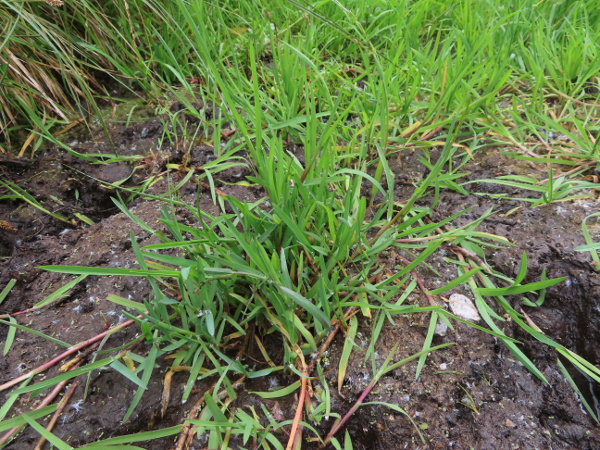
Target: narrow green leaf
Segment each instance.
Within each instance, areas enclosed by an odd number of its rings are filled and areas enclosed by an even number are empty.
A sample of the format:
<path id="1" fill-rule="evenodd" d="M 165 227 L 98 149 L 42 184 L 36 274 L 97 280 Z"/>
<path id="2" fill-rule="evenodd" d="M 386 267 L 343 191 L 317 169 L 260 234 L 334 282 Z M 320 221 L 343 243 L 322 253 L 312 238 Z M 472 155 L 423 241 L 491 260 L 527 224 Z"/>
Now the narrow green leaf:
<path id="1" fill-rule="evenodd" d="M 153 373 L 156 360 L 161 353 L 156 345 L 152 345 L 150 350 L 146 358 L 139 368 L 142 369 L 141 385 L 137 390 L 131 403 L 123 419 L 123 422 L 127 421 L 137 406 L 146 388 L 152 374 Z"/>
<path id="2" fill-rule="evenodd" d="M 11 279 L 0 293 L 0 304 L 3 302 L 8 294 L 12 289 L 16 283 L 16 279 Z"/>
<path id="3" fill-rule="evenodd" d="M 136 269 L 114 268 L 75 266 L 70 266 L 50 265 L 48 266 L 40 266 L 39 269 L 60 273 L 88 275 L 109 276 L 139 276 L 172 277 L 176 278 L 179 274 L 179 272 L 175 270 L 152 270 Z"/>
<path id="4" fill-rule="evenodd" d="M 23 414 L 0 422 L 0 432 L 2 432 L 24 424 L 29 423 L 22 417 L 26 414 Z M 53 404 L 28 413 L 26 413 L 29 419 L 35 420 L 46 416 L 55 412 L 58 408 L 58 404 Z"/>
<path id="5" fill-rule="evenodd" d="M 75 212 L 73 215 L 88 225 L 94 225 L 94 221 L 88 217 L 83 214 Z"/>
<path id="6" fill-rule="evenodd" d="M 108 365 L 114 361 L 114 358 L 108 358 L 103 360 L 88 364 L 77 369 L 71 370 L 63 374 L 57 376 L 53 378 L 41 381 L 33 385 L 19 388 L 12 392 L 14 394 L 21 394 L 37 390 L 43 390 L 49 387 L 53 387 L 58 383 L 62 381 L 74 378 L 81 375 Z"/>
<path id="7" fill-rule="evenodd" d="M 594 243 L 588 228 L 587 224 L 587 220 L 591 218 L 600 216 L 600 212 L 597 212 L 588 216 L 583 220 L 582 225 L 582 233 L 587 245 L 575 248 L 576 251 L 589 251 L 593 261 L 594 261 L 596 271 L 600 270 L 600 258 L 597 251 L 600 247 L 600 243 Z M 590 247 L 590 250 L 580 250 L 581 247 Z"/>
<path id="8" fill-rule="evenodd" d="M 567 279 L 567 277 L 563 277 L 550 280 L 536 282 L 524 285 L 516 286 L 512 286 L 505 288 L 478 288 L 478 292 L 482 295 L 489 296 L 504 296 L 520 294 L 528 292 L 536 291 L 542 289 L 555 285 Z"/>
<path id="9" fill-rule="evenodd" d="M 115 359 L 110 365 L 110 367 L 143 389 L 146 389 L 146 387 L 140 379 L 127 367 L 119 361 Z"/>
<path id="10" fill-rule="evenodd" d="M 0 323 L 6 324 L 11 328 L 18 329 L 22 330 L 40 337 L 54 343 L 67 348 L 71 347 L 71 344 L 64 342 L 60 340 L 44 334 L 41 332 L 21 325 L 16 322 L 16 319 L 14 322 L 10 321 L 5 321 L 0 318 Z"/>
<path id="11" fill-rule="evenodd" d="M 477 267 L 461 275 L 446 285 L 440 288 L 433 290 L 429 291 L 429 294 L 433 295 L 437 295 L 449 290 L 461 284 L 479 272 L 483 268 Z"/>
<path id="12" fill-rule="evenodd" d="M 415 379 L 419 378 L 423 367 L 429 353 L 435 332 L 435 330 L 438 320 L 438 312 L 433 312 L 430 318 L 430 322 L 425 340 L 423 344 L 422 354 L 419 358 L 416 370 Z"/>
<path id="13" fill-rule="evenodd" d="M 325 328 L 329 328 L 330 324 L 330 319 L 324 314 L 325 313 L 310 301 L 298 293 L 294 291 L 283 286 L 278 286 L 279 290 L 285 295 L 291 299 L 311 315 Z"/>
<path id="14" fill-rule="evenodd" d="M 33 307 L 38 307 L 47 306 L 55 301 L 66 297 L 68 292 L 69 291 L 80 282 L 85 279 L 88 275 L 80 275 L 80 276 L 70 281 L 46 297 L 35 305 Z"/>
<path id="15" fill-rule="evenodd" d="M 350 320 L 349 326 L 346 335 L 342 352 L 338 366 L 338 391 L 341 391 L 345 377 L 347 369 L 350 356 L 353 348 L 356 344 L 354 342 L 358 329 L 358 321 L 356 316 L 352 316 Z"/>
<path id="16" fill-rule="evenodd" d="M 576 247 L 573 249 L 576 251 L 582 252 L 595 250 L 599 250 L 600 248 L 600 242 L 596 243 L 593 243 Z"/>
<path id="17" fill-rule="evenodd" d="M 267 369 L 257 370 L 259 371 L 253 371 L 248 373 L 247 378 L 251 379 L 254 378 L 259 378 L 270 375 L 271 374 L 275 372 L 281 371 L 286 367 L 282 366 L 277 366 L 275 367 L 271 367 Z"/>
<path id="18" fill-rule="evenodd" d="M 178 425 L 173 427 L 150 431 L 149 431 L 111 438 L 99 441 L 80 447 L 81 449 L 96 448 L 108 448 L 114 446 L 120 446 L 114 448 L 123 448 L 119 445 L 135 442 L 139 442 L 148 441 L 165 437 L 175 435 L 180 433 L 183 425 Z"/>
<path id="19" fill-rule="evenodd" d="M 43 437 L 49 442 L 60 450 L 70 450 L 74 448 L 63 441 L 47 430 L 33 419 L 30 414 L 23 414 L 22 418 Z"/>
<path id="20" fill-rule="evenodd" d="M 168 249 L 185 247 L 209 243 L 209 239 L 198 239 L 194 240 L 185 241 L 177 242 L 167 242 L 163 243 L 153 244 L 146 245 L 142 247 L 145 250 L 163 250 Z"/>
<path id="21" fill-rule="evenodd" d="M 528 261 L 526 252 L 523 252 L 521 261 L 520 262 L 519 269 L 515 279 L 513 285 L 519 285 L 524 279 L 526 275 L 528 266 Z"/>
<path id="22" fill-rule="evenodd" d="M 312 351 L 317 351 L 317 345 L 313 336 L 307 328 L 302 322 L 302 321 L 298 316 L 294 314 L 292 319 L 295 327 L 302 335 L 306 341 L 306 343 Z"/>
<path id="23" fill-rule="evenodd" d="M 569 383 L 573 389 L 577 394 L 579 399 L 586 410 L 596 423 L 598 425 L 600 425 L 600 421 L 596 410 L 590 406 L 585 397 L 582 393 L 577 384 L 573 379 L 568 371 L 560 359 L 557 359 L 557 363 L 561 372 L 565 378 Z"/>
<path id="24" fill-rule="evenodd" d="M 301 229 L 298 223 L 285 211 L 280 207 L 276 205 L 273 205 L 274 211 L 289 228 L 300 243 L 308 249 L 312 247 L 306 235 L 306 231 Z"/>
<path id="25" fill-rule="evenodd" d="M 110 294 L 107 296 L 107 300 L 124 307 L 133 309 L 139 312 L 145 312 L 146 308 L 144 304 L 137 302 L 118 296 L 114 294 Z"/>
<path id="26" fill-rule="evenodd" d="M 248 393 L 253 394 L 260 396 L 262 398 L 270 399 L 275 398 L 285 397 L 285 396 L 289 395 L 295 391 L 300 387 L 300 382 L 299 380 L 284 388 L 278 389 L 271 392 L 264 392 L 252 391 Z"/>
<path id="27" fill-rule="evenodd" d="M 397 274 L 397 276 L 401 276 L 411 271 L 431 255 L 444 241 L 440 240 L 439 241 L 433 242 L 414 259 L 411 263 L 400 270 Z"/>
<path id="28" fill-rule="evenodd" d="M 144 222 L 132 213 L 130 209 L 121 201 L 113 197 L 112 200 L 115 205 L 128 217 L 145 231 L 153 235 L 156 234 L 154 230 Z"/>
<path id="29" fill-rule="evenodd" d="M 205 392 L 204 399 L 207 406 L 214 418 L 217 422 L 221 422 L 230 426 L 231 424 L 221 410 L 212 396 L 207 392 Z"/>
<path id="30" fill-rule="evenodd" d="M 6 342 L 5 342 L 3 354 L 6 356 L 8 353 L 14 341 L 15 336 L 17 328 L 14 325 L 18 324 L 14 318 L 10 316 L 8 318 L 9 324 L 10 322 L 9 327 L 6 338 Z"/>
<path id="31" fill-rule="evenodd" d="M 529 301 L 527 298 L 523 298 L 522 303 L 526 306 L 533 307 L 537 307 L 542 306 L 545 300 L 546 290 L 547 289 L 541 289 L 539 293 L 539 295 L 537 301 L 533 302 Z M 543 269 L 542 271 L 541 278 L 540 276 L 541 280 L 542 281 L 546 280 L 546 269 Z"/>
<path id="32" fill-rule="evenodd" d="M 348 431 L 349 430 L 345 430 L 344 443 L 344 450 L 353 450 L 352 440 Z"/>

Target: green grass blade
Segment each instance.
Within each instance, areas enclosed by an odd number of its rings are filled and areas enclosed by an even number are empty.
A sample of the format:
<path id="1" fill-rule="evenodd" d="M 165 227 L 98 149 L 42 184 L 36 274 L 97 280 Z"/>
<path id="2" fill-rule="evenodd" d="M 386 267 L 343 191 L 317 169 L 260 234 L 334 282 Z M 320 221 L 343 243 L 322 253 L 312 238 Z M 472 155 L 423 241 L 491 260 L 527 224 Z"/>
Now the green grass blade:
<path id="1" fill-rule="evenodd" d="M 175 435 L 180 433 L 183 425 L 179 425 L 162 429 L 143 432 L 110 438 L 80 447 L 81 449 L 88 448 L 94 449 L 101 448 L 111 448 L 115 445 L 115 448 L 125 448 L 121 445 L 137 442 L 151 441 L 152 440 Z"/>
<path id="2" fill-rule="evenodd" d="M 248 393 L 254 394 L 266 399 L 279 398 L 287 396 L 296 391 L 300 386 L 300 381 L 297 381 L 284 388 L 278 389 L 271 392 L 262 392 L 254 391 Z"/>
<path id="3" fill-rule="evenodd" d="M 309 300 L 304 297 L 300 294 L 283 286 L 278 286 L 279 290 L 286 296 L 294 301 L 299 306 L 305 310 L 315 318 L 321 325 L 325 329 L 329 328 L 330 324 L 330 319 L 324 314 L 322 310 Z"/>
<path id="4" fill-rule="evenodd" d="M 146 388 L 151 376 L 154 371 L 154 367 L 156 360 L 161 353 L 157 347 L 153 344 L 148 354 L 139 368 L 142 372 L 141 383 L 138 388 L 130 405 L 123 418 L 123 422 L 127 421 L 137 406 Z"/>
<path id="5" fill-rule="evenodd" d="M 423 344 L 422 354 L 419 358 L 416 370 L 415 379 L 419 378 L 423 367 L 426 361 L 428 355 L 430 351 L 432 341 L 435 333 L 435 329 L 438 321 L 438 313 L 433 311 L 430 318 L 430 322 L 425 340 Z"/>
<path id="6" fill-rule="evenodd" d="M 33 419 L 29 414 L 23 414 L 21 417 L 33 428 L 43 437 L 54 446 L 55 446 L 60 450 L 70 450 L 74 448 L 63 441 L 47 430 Z"/>
<path id="7" fill-rule="evenodd" d="M 562 277 L 549 280 L 541 281 L 518 286 L 510 286 L 506 288 L 478 288 L 478 292 L 482 295 L 489 296 L 504 296 L 513 295 L 536 291 L 541 289 L 545 289 L 549 287 L 565 281 L 568 277 Z"/>
<path id="8" fill-rule="evenodd" d="M 18 324 L 16 321 L 12 321 L 9 315 L 9 322 L 0 319 L 0 323 L 7 325 L 13 329 L 19 329 L 35 335 L 54 343 L 67 348 L 71 347 L 71 345 L 58 339 L 52 337 L 34 329 Z"/>
<path id="9" fill-rule="evenodd" d="M 4 301 L 6 297 L 12 289 L 16 283 L 16 279 L 11 279 L 0 293 L 0 305 Z"/>
<path id="10" fill-rule="evenodd" d="M 9 316 L 8 318 L 9 324 L 9 328 L 6 337 L 6 339 L 3 352 L 4 356 L 6 356 L 10 350 L 11 347 L 14 341 L 15 336 L 17 328 L 15 325 L 17 324 L 16 319 L 12 318 L 14 317 Z"/>
<path id="11" fill-rule="evenodd" d="M 145 277 L 149 276 L 164 277 L 172 277 L 177 278 L 179 275 L 179 271 L 163 269 L 159 270 L 130 269 L 116 268 L 91 267 L 81 266 L 68 266 L 50 265 L 48 266 L 40 266 L 39 269 L 60 273 L 80 275 L 117 276 L 141 276 Z"/>
<path id="12" fill-rule="evenodd" d="M 57 376 L 53 378 L 41 381 L 33 385 L 19 388 L 12 392 L 18 395 L 38 390 L 39 391 L 55 386 L 58 383 L 62 381 L 71 379 L 81 375 L 108 365 L 114 361 L 114 358 L 109 358 L 89 364 L 88 364 L 80 368 L 71 370 L 63 374 Z"/>
<path id="13" fill-rule="evenodd" d="M 56 301 L 67 297 L 67 293 L 75 286 L 80 282 L 84 280 L 88 275 L 80 275 L 80 276 L 70 281 L 61 287 L 38 303 L 33 306 L 36 308 L 43 307 L 48 305 Z"/>
<path id="14" fill-rule="evenodd" d="M 343 348 L 338 366 L 338 391 L 341 391 L 348 365 L 349 360 L 353 347 L 356 345 L 354 341 L 358 330 L 358 321 L 356 316 L 352 316 L 349 322 L 349 325 L 346 334 Z"/>
<path id="15" fill-rule="evenodd" d="M 55 412 L 58 408 L 58 404 L 53 404 L 25 414 L 19 415 L 10 419 L 5 420 L 0 423 L 0 432 L 6 431 L 18 426 L 23 425 L 29 423 L 22 417 L 26 414 L 29 420 L 35 420 L 46 416 Z"/>

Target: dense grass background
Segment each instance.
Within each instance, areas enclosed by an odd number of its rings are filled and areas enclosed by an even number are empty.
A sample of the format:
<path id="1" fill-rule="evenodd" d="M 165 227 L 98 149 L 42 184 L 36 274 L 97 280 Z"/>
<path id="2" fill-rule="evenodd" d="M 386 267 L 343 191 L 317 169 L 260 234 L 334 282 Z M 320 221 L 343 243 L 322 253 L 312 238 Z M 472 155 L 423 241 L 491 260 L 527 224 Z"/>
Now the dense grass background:
<path id="1" fill-rule="evenodd" d="M 580 119 L 585 129 L 591 112 L 573 99 L 585 102 L 597 89 L 600 60 L 600 13 L 592 1 L 414 1 L 392 2 L 330 1 L 309 3 L 292 1 L 212 2 L 179 0 L 172 2 L 134 0 L 123 3 L 80 1 L 54 8 L 42 2 L 14 2 L 2 0 L 0 12 L 4 38 L 0 46 L 1 113 L 5 148 L 18 149 L 14 136 L 26 137 L 29 130 L 48 136 L 55 121 L 80 117 L 82 101 L 90 108 L 95 94 L 110 98 L 107 88 L 117 82 L 158 99 L 176 85 L 193 92 L 200 81 L 203 94 L 226 106 L 224 115 L 234 114 L 236 106 L 246 112 L 244 120 L 249 124 L 259 103 L 265 126 L 294 133 L 306 112 L 306 99 L 317 98 L 319 111 L 329 114 L 332 108 L 357 116 L 364 134 L 378 121 L 382 140 L 398 138 L 407 127 L 420 122 L 424 130 L 454 120 L 470 128 L 492 127 L 506 135 L 504 128 L 527 128 L 527 122 L 550 129 L 546 121 L 560 118 L 572 129 Z M 254 95 L 254 82 L 261 85 L 258 99 Z M 558 114 L 548 116 L 549 100 Z M 588 142 L 582 152 L 592 152 Z"/>

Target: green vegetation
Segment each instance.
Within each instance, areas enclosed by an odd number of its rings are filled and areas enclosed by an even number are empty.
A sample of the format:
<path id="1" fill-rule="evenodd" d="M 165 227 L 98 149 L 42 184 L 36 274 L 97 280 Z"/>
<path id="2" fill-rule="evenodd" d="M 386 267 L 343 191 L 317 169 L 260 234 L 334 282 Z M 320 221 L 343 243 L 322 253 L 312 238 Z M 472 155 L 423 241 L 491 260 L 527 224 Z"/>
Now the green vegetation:
<path id="1" fill-rule="evenodd" d="M 322 386 L 329 384 L 317 369 L 326 335 L 342 328 L 351 337 L 364 316 L 372 317 L 371 343 L 364 357 L 374 370 L 365 398 L 383 373 L 412 359 L 418 360 L 417 376 L 431 351 L 435 325 L 459 320 L 494 335 L 541 381 L 546 377 L 499 325 L 509 318 L 532 336 L 552 348 L 598 383 L 600 370 L 543 334 L 525 315 L 513 308 L 506 297 L 540 290 L 538 305 L 543 302 L 545 289 L 564 279 L 545 279 L 524 285 L 528 259 L 524 255 L 515 280 L 489 269 L 482 261 L 484 245 L 504 245 L 503 239 L 475 231 L 483 217 L 461 228 L 445 228 L 457 215 L 434 223 L 430 219 L 441 188 L 467 194 L 471 185 L 459 183 L 461 167 L 483 146 L 498 145 L 514 156 L 548 168 L 548 177 L 515 176 L 478 181 L 528 189 L 540 196 L 521 200 L 538 205 L 584 196 L 600 185 L 580 178 L 600 163 L 599 124 L 600 12 L 593 0 L 575 2 L 523 1 L 367 1 L 174 1 L 132 0 L 124 3 L 75 1 L 56 8 L 41 2 L 1 1 L 0 84 L 1 144 L 6 152 L 31 154 L 47 140 L 75 153 L 52 135 L 91 108 L 90 121 L 105 122 L 93 99 L 111 99 L 115 84 L 155 101 L 157 113 L 169 113 L 175 129 L 166 139 L 190 144 L 194 135 L 183 113 L 196 117 L 205 125 L 202 137 L 213 146 L 217 158 L 195 175 L 208 185 L 221 214 L 213 215 L 179 200 L 173 188 L 160 218 L 168 233 L 158 233 L 118 202 L 134 223 L 157 236 L 161 243 L 140 248 L 131 236 L 140 269 L 51 266 L 47 270 L 82 275 L 122 275 L 146 277 L 154 290 L 150 299 L 125 299 L 111 294 L 109 300 L 129 310 L 128 317 L 139 326 L 148 353 L 117 352 L 52 379 L 37 382 L 27 375 L 11 384 L 23 383 L 0 409 L 0 431 L 29 423 L 58 448 L 70 447 L 35 422 L 56 409 L 51 406 L 9 419 L 10 408 L 21 394 L 35 392 L 108 365 L 139 387 L 124 420 L 136 409 L 160 356 L 173 355 L 172 368 L 187 366 L 190 372 L 182 400 L 187 400 L 198 378 L 215 380 L 200 414 L 188 421 L 209 434 L 208 448 L 226 448 L 232 438 L 244 446 L 284 449 L 278 429 L 291 426 L 290 445 L 302 445 L 297 430 L 303 426 L 306 435 L 339 448 L 351 448 L 350 438 L 334 435 L 349 417 L 330 410 L 327 394 L 318 410 L 302 416 L 308 377 L 318 377 Z M 299 381 L 280 391 L 256 393 L 273 397 L 299 392 L 299 414 L 294 421 L 274 421 L 264 428 L 258 410 L 228 409 L 240 379 L 268 376 L 279 371 L 295 372 Z M 392 364 L 393 351 L 378 368 L 374 348 L 385 322 L 395 315 L 426 313 L 431 323 L 422 351 Z M 444 243 L 450 243 L 466 256 L 452 261 L 457 277 L 443 288 L 427 291 L 427 306 L 405 303 L 420 281 L 413 271 Z M 283 343 L 284 364 L 257 371 L 225 350 L 243 339 L 254 328 L 258 340 L 275 339 Z M 254 174 L 245 181 L 261 187 L 265 197 L 252 204 L 221 194 L 214 188 L 218 172 L 237 165 L 249 166 Z M 389 161 L 417 148 L 429 174 L 413 181 L 414 191 L 407 201 L 399 204 L 394 196 L 395 178 Z M 451 315 L 433 298 L 461 284 L 471 290 L 486 329 Z M 383 271 L 381 254 L 393 246 L 412 258 L 392 275 L 372 280 Z M 182 426 L 98 442 L 88 447 L 126 444 L 181 433 Z M 337 414 L 341 422 L 325 437 L 312 425 Z M 194 106 L 196 97 L 218 106 L 210 118 Z M 338 369 L 343 380 L 352 346 L 348 338 Z M 198 223 L 193 226 L 178 221 L 175 209 L 185 208 Z M 1 183 L 17 196 L 40 205 L 19 187 Z M 589 250 L 597 262 L 597 249 L 583 223 Z M 187 107 L 176 114 L 168 110 L 173 98 Z M 229 140 L 221 132 L 228 122 L 236 131 Z M 550 147 L 550 134 L 569 138 Z M 13 316 L 1 321 L 16 330 Z M 14 333 L 9 334 L 4 353 L 9 352 Z M 288 151 L 292 142 L 302 155 Z M 426 207 L 422 198 L 435 193 Z"/>

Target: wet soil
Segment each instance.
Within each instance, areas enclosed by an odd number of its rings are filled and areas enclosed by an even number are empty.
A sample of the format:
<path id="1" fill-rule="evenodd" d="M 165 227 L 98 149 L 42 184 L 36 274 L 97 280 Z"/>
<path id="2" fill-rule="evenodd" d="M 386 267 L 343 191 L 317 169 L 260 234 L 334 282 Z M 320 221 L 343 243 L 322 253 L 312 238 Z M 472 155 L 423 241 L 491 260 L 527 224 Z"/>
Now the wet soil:
<path id="1" fill-rule="evenodd" d="M 364 404 L 346 426 L 356 449 L 535 448 L 600 449 L 600 430 L 583 410 L 579 399 L 557 367 L 557 354 L 531 338 L 512 322 L 505 321 L 502 331 L 522 342 L 521 348 L 550 381 L 546 385 L 526 370 L 496 338 L 459 323 L 432 344 L 455 343 L 430 355 L 419 378 L 415 379 L 415 363 L 409 363 L 383 376 Z M 164 124 L 156 117 L 128 126 L 120 122 L 110 126 L 114 150 L 101 132 L 66 139 L 77 152 L 142 155 L 145 159 L 101 165 L 88 163 L 53 147 L 37 153 L 33 161 L 0 161 L 1 177 L 25 189 L 47 209 L 75 222 L 65 223 L 18 199 L 0 200 L 0 218 L 14 227 L 13 231 L 0 229 L 0 288 L 15 278 L 16 284 L 0 307 L 0 314 L 13 314 L 31 307 L 74 277 L 40 270 L 38 266 L 55 264 L 103 267 L 137 267 L 130 238 L 142 245 L 157 242 L 155 237 L 139 227 L 114 205 L 115 190 L 102 183 L 123 181 L 123 186 L 138 186 L 149 176 L 166 171 L 167 163 L 181 164 L 185 153 L 176 146 L 158 148 Z M 600 364 L 600 276 L 587 253 L 573 250 L 585 243 L 581 231 L 582 219 L 600 209 L 598 196 L 532 208 L 520 202 L 442 190 L 435 208 L 435 219 L 441 219 L 468 208 L 473 208 L 452 223 L 453 227 L 463 226 L 493 207 L 495 214 L 484 220 L 477 230 L 507 238 L 512 245 L 484 248 L 487 264 L 514 278 L 523 252 L 529 256 L 529 270 L 525 282 L 538 281 L 544 269 L 548 278 L 567 277 L 566 281 L 549 289 L 542 307 L 524 309 L 545 334 L 596 364 Z M 171 361 L 159 359 L 159 365 L 138 408 L 126 423 L 120 422 L 134 396 L 135 386 L 112 369 L 102 369 L 81 380 L 53 432 L 74 447 L 109 437 L 178 425 L 209 385 L 200 384 L 185 405 L 180 400 L 187 374 L 174 373 L 168 409 L 161 414 L 162 383 Z M 40 311 L 16 316 L 18 323 L 73 345 L 127 320 L 121 308 L 106 300 L 109 293 L 140 301 L 148 297 L 151 287 L 141 278 L 90 276 L 59 300 Z M 343 416 L 367 386 L 373 374 L 372 361 L 364 361 L 373 325 L 370 318 L 361 318 L 360 330 L 343 388 L 337 392 L 337 367 L 344 339 L 336 337 L 322 365 L 330 385 L 333 412 Z M 429 318 L 414 315 L 397 315 L 385 325 L 375 349 L 375 364 L 379 366 L 397 343 L 397 361 L 422 349 Z M 9 353 L 0 360 L 0 384 L 11 380 L 65 351 L 60 345 L 20 330 Z M 278 420 L 292 420 L 298 400 L 293 396 L 276 400 L 262 399 L 249 393 L 296 382 L 294 374 L 279 374 L 266 379 L 246 380 L 233 407 L 260 410 L 262 405 Z M 464 169 L 466 181 L 534 170 L 525 163 L 510 159 L 494 149 L 481 150 Z M 441 287 L 456 276 L 456 266 L 447 261 L 453 254 L 441 247 L 418 271 L 427 289 Z M 258 188 L 230 185 L 249 173 L 244 167 L 219 174 L 218 189 L 243 201 L 256 201 L 263 195 Z M 417 152 L 410 150 L 391 160 L 392 168 L 402 181 L 419 178 L 427 174 Z M 130 211 L 157 231 L 163 229 L 158 220 L 162 203 L 137 197 L 129 206 Z M 205 190 L 192 180 L 180 190 L 180 198 L 216 215 L 219 211 Z M 212 157 L 212 149 L 200 141 L 192 145 L 188 163 L 199 167 Z M 33 449 L 40 435 L 28 427 L 7 448 Z M 110 349 L 131 341 L 138 331 L 133 325 L 111 337 L 103 346 Z M 150 450 L 174 447 L 174 437 L 138 444 Z M 390 249 L 382 262 L 392 269 L 401 263 L 399 250 Z M 467 189 L 484 194 L 497 192 L 498 186 L 479 183 Z M 593 405 L 595 387 L 584 379 L 579 386 Z M 413 190 L 409 184 L 397 183 L 397 199 L 406 199 Z M 14 406 L 14 415 L 28 411 L 36 402 L 24 400 Z M 156 195 L 170 188 L 165 177 L 148 191 Z M 332 424 L 333 418 L 312 425 L 324 436 Z M 590 220 L 590 231 L 595 241 L 600 241 L 600 225 Z M 266 350 L 276 359 L 282 346 L 272 341 Z M 140 341 L 128 350 L 144 355 L 148 348 Z M 426 299 L 414 292 L 406 301 L 426 305 Z M 206 448 L 206 435 L 196 438 L 192 448 Z M 95 223 L 87 226 L 75 216 L 81 213 Z M 7 326 L 0 326 L 0 344 L 7 338 Z M 517 310 L 523 297 L 509 298 Z M 256 348 L 248 356 L 263 360 Z M 58 369 L 53 367 L 44 377 L 56 376 Z M 233 440 L 232 448 L 244 448 L 243 443 Z M 471 294 L 459 287 L 449 293 Z M 516 189 L 511 196 L 528 196 Z M 394 404 L 402 410 L 392 409 L 381 403 Z M 433 196 L 421 201 L 433 203 Z"/>

